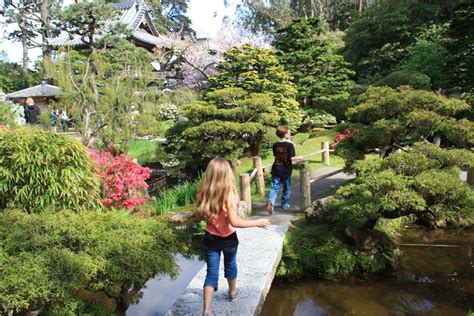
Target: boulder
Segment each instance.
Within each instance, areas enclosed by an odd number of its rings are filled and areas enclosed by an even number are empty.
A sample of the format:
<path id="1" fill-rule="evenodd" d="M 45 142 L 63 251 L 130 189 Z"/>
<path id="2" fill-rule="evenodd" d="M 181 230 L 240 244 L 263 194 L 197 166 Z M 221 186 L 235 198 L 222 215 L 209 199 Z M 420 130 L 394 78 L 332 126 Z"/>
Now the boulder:
<path id="1" fill-rule="evenodd" d="M 331 199 L 335 198 L 334 196 L 330 196 L 325 198 L 324 198 L 313 201 L 312 205 L 308 208 L 305 211 L 305 220 L 308 222 L 319 222 L 321 218 L 321 211 L 323 206 Z"/>

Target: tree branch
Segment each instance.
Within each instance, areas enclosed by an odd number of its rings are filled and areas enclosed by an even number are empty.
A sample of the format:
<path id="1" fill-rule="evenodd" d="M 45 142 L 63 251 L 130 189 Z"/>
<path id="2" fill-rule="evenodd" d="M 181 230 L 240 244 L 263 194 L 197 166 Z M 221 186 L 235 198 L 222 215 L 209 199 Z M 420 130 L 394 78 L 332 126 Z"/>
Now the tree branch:
<path id="1" fill-rule="evenodd" d="M 197 71 L 198 71 L 208 82 L 210 78 L 209 77 L 205 72 L 196 66 L 191 63 L 184 57 L 183 56 L 183 61 Z"/>

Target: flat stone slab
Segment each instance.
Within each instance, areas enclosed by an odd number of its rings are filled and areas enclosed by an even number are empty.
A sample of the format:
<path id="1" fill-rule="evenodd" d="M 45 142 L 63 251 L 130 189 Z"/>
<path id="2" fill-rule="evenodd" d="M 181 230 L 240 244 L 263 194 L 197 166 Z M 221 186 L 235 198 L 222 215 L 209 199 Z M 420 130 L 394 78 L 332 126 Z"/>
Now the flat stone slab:
<path id="1" fill-rule="evenodd" d="M 238 315 L 246 316 L 259 314 L 274 277 L 277 268 L 282 255 L 284 235 L 288 229 L 290 221 L 293 216 L 293 212 L 278 212 L 272 216 L 260 215 L 252 218 L 269 218 L 273 225 L 266 229 L 254 228 L 238 229 L 239 247 L 237 255 L 237 264 L 238 270 L 237 285 L 241 292 L 237 301 L 231 303 L 228 298 L 228 286 L 223 271 L 223 258 L 221 258 L 219 281 L 219 289 L 214 294 L 212 311 L 215 316 Z M 203 286 L 206 275 L 206 265 L 198 273 L 172 307 L 167 313 L 166 316 L 183 315 L 202 315 L 203 301 Z"/>
<path id="2" fill-rule="evenodd" d="M 269 218 L 272 224 L 268 229 L 252 228 L 238 229 L 238 235 L 240 243 L 237 258 L 238 271 L 237 284 L 241 291 L 238 299 L 235 303 L 228 300 L 228 286 L 223 271 L 223 258 L 221 258 L 221 271 L 219 277 L 219 290 L 214 294 L 212 311 L 214 315 L 219 316 L 225 315 L 240 316 L 259 315 L 266 296 L 269 290 L 282 255 L 284 236 L 287 231 L 295 211 L 300 211 L 300 202 L 301 198 L 299 181 L 296 176 L 292 182 L 292 191 L 290 201 L 291 211 L 284 211 L 278 207 L 278 197 L 274 215 L 267 216 L 264 203 L 253 203 L 252 208 L 257 215 L 251 218 Z M 206 265 L 198 273 L 172 307 L 167 313 L 166 316 L 185 315 L 202 315 L 203 301 L 203 286 L 206 275 Z M 325 179 L 311 183 L 312 201 L 320 198 L 339 185 L 355 177 L 344 173 L 340 173 Z M 311 178 L 334 171 L 338 168 L 325 167 L 312 172 Z"/>

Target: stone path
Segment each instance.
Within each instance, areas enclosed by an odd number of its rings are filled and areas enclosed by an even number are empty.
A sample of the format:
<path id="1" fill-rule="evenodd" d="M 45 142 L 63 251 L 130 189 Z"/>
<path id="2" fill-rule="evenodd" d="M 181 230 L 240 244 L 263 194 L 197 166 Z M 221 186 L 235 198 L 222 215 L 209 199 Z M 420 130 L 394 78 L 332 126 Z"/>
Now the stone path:
<path id="1" fill-rule="evenodd" d="M 355 177 L 345 173 L 340 173 L 325 179 L 311 183 L 311 200 L 313 201 L 321 198 L 325 196 L 343 183 Z M 292 180 L 292 190 L 290 198 L 291 211 L 300 211 L 301 201 L 301 195 L 299 175 L 297 170 L 294 170 Z M 341 168 L 328 167 L 325 167 L 312 171 L 310 178 L 314 178 L 331 172 Z M 253 203 L 254 210 L 265 210 L 265 203 Z M 281 190 L 276 201 L 277 208 L 274 210 L 279 211 L 279 202 L 281 198 Z"/>
<path id="2" fill-rule="evenodd" d="M 284 237 L 295 211 L 299 211 L 300 199 L 299 179 L 296 173 L 292 183 L 292 193 L 290 201 L 291 211 L 284 211 L 276 207 L 274 216 L 268 217 L 263 203 L 253 205 L 257 215 L 251 218 L 269 218 L 272 224 L 268 229 L 253 228 L 237 229 L 240 243 L 237 257 L 238 273 L 238 286 L 241 290 L 239 298 L 236 302 L 230 302 L 227 298 L 228 285 L 221 271 L 219 278 L 219 290 L 215 293 L 213 303 L 213 313 L 217 316 L 247 316 L 259 314 L 274 277 L 278 265 L 282 255 Z M 166 315 L 202 315 L 202 288 L 206 274 L 206 266 L 201 269 Z M 311 184 L 312 201 L 321 197 L 352 177 L 341 173 Z M 312 177 L 328 173 L 337 168 L 322 168 L 312 173 Z M 221 269 L 223 269 L 223 263 L 221 259 Z"/>

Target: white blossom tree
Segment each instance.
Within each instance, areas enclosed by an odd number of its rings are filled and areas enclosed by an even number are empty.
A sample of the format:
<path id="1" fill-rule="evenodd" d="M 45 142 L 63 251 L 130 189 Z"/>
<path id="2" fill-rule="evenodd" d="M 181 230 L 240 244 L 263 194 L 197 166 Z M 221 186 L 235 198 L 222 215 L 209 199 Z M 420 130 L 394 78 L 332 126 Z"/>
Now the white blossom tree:
<path id="1" fill-rule="evenodd" d="M 264 36 L 260 34 L 250 34 L 243 30 L 228 22 L 225 22 L 213 38 L 199 38 L 197 39 L 183 38 L 179 34 L 171 35 L 164 47 L 158 50 L 157 55 L 163 65 L 163 69 L 179 69 L 183 85 L 192 89 L 202 90 L 206 87 L 210 78 L 217 70 L 216 65 L 223 59 L 223 55 L 230 47 L 248 44 L 259 47 L 269 47 L 270 45 Z"/>

